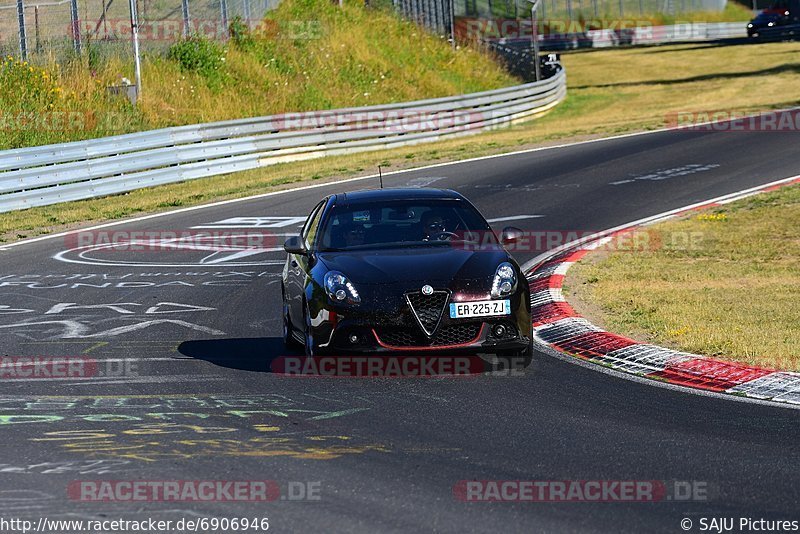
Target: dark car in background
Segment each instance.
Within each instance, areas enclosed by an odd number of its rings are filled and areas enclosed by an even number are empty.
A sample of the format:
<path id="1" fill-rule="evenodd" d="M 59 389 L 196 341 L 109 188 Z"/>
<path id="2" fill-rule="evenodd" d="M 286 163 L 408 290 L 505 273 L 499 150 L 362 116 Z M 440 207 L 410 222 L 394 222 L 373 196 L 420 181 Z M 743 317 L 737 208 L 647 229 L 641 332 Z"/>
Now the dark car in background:
<path id="1" fill-rule="evenodd" d="M 468 200 L 454 191 L 427 189 L 385 189 L 332 195 L 320 201 L 310 214 L 300 236 L 289 239 L 284 246 L 288 254 L 282 280 L 284 340 L 288 346 L 305 347 L 306 354 L 388 353 L 394 351 L 453 351 L 495 354 L 502 358 L 531 358 L 530 290 L 519 266 L 503 246 L 520 238 L 521 230 L 506 227 L 499 240 L 484 218 Z"/>
<path id="2" fill-rule="evenodd" d="M 794 38 L 800 35 L 800 6 L 779 4 L 781 5 L 775 5 L 763 11 L 750 21 L 747 26 L 747 33 L 749 38 L 771 39 Z"/>

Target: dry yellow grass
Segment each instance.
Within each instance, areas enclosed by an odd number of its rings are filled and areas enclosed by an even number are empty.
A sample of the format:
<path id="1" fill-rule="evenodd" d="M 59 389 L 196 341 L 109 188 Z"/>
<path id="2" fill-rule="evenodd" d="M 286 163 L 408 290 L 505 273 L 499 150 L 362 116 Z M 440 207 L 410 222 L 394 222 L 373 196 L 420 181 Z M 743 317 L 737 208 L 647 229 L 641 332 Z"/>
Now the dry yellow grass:
<path id="1" fill-rule="evenodd" d="M 800 371 L 800 242 L 800 187 L 794 187 L 756 196 L 682 220 L 657 225 L 652 229 L 667 235 L 696 232 L 701 238 L 697 246 L 681 250 L 660 250 L 589 255 L 568 273 L 565 288 L 568 300 L 577 301 L 583 313 L 590 309 L 589 317 L 612 331 L 686 351 L 784 370 Z"/>
<path id="2" fill-rule="evenodd" d="M 341 9 L 325 0 L 287 0 L 267 16 L 278 28 L 291 22 L 312 20 L 316 25 L 308 32 L 309 39 L 290 39 L 281 37 L 281 32 L 268 36 L 255 32 L 255 46 L 240 48 L 231 43 L 225 50 L 225 70 L 228 80 L 221 88 L 210 87 L 199 74 L 181 71 L 177 64 L 169 60 L 153 59 L 144 64 L 143 85 L 146 89 L 141 105 L 149 123 L 159 126 L 213 121 L 294 111 L 305 111 L 376 104 L 437 97 L 501 87 L 515 83 L 514 79 L 488 56 L 470 48 L 453 49 L 445 40 L 387 12 L 363 8 L 363 2 L 349 1 Z"/>
<path id="3" fill-rule="evenodd" d="M 756 110 L 787 107 L 800 103 L 796 90 L 800 82 L 800 42 L 708 48 L 705 44 L 644 48 L 599 50 L 565 54 L 561 57 L 568 71 L 569 97 L 545 117 L 512 128 L 415 147 L 287 164 L 243 173 L 154 188 L 126 195 L 40 208 L 0 215 L 0 239 L 8 241 L 41 234 L 72 225 L 109 219 L 269 191 L 286 184 L 339 179 L 373 172 L 378 163 L 396 169 L 432 162 L 461 159 L 534 146 L 549 142 L 662 127 L 668 115 L 687 110 Z M 755 82 L 762 87 L 770 87 L 769 91 L 753 91 Z"/>
<path id="4" fill-rule="evenodd" d="M 185 54 L 183 65 L 170 54 L 145 52 L 143 59 L 143 91 L 138 107 L 131 107 L 126 99 L 108 95 L 107 87 L 120 84 L 123 77 L 134 80 L 133 63 L 129 53 L 96 59 L 109 45 L 101 42 L 87 43 L 87 53 L 59 64 L 53 56 L 37 58 L 37 64 L 17 66 L 52 80 L 62 97 L 46 103 L 31 97 L 37 93 L 37 85 L 8 74 L 12 70 L 0 68 L 0 121 L 29 113 L 47 117 L 48 113 L 75 112 L 93 117 L 77 128 L 56 128 L 32 126 L 0 127 L 0 149 L 65 142 L 164 127 L 291 112 L 320 110 L 424 99 L 494 89 L 518 83 L 490 55 L 468 47 L 454 48 L 446 41 L 387 11 L 365 8 L 362 1 L 348 0 L 341 9 L 327 0 L 283 0 L 277 10 L 270 11 L 262 27 L 247 32 L 242 24 L 242 37 L 223 44 L 194 39 L 203 51 Z M 175 43 L 170 50 L 187 50 L 187 43 Z M 154 44 L 144 41 L 146 51 Z"/>

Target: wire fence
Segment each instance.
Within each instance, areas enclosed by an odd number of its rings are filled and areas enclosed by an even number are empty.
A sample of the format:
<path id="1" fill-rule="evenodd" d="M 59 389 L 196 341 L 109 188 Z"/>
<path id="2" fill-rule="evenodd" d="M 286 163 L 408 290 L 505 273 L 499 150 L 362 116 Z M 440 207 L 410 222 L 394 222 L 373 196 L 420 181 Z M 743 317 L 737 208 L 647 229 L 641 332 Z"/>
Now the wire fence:
<path id="1" fill-rule="evenodd" d="M 674 15 L 681 13 L 700 11 L 721 11 L 725 8 L 726 0 L 541 0 L 539 4 L 539 16 L 543 18 L 551 17 L 572 20 L 595 18 L 622 18 L 639 15 L 667 14 Z M 455 0 L 455 17 L 496 18 L 506 18 L 513 19 L 526 18 L 530 16 L 531 3 L 527 1 L 501 0 Z"/>
<path id="2" fill-rule="evenodd" d="M 727 28 L 706 28 L 703 23 L 679 27 L 684 31 L 677 33 L 664 26 L 657 32 L 653 31 L 653 20 L 668 15 L 678 20 L 681 13 L 717 12 L 724 11 L 727 0 L 539 0 L 535 2 L 531 0 L 391 0 L 393 9 L 401 15 L 449 39 L 455 45 L 465 42 L 476 44 L 494 53 L 510 71 L 527 81 L 538 79 L 534 72 L 539 61 L 537 48 L 552 51 L 588 46 L 594 47 L 663 42 L 709 38 L 710 34 L 727 38 Z M 763 3 L 774 0 L 752 0 Z M 535 26 L 533 11 L 536 4 Z"/>
<path id="3" fill-rule="evenodd" d="M 499 39 L 508 40 L 523 37 L 530 39 L 532 0 L 392 0 L 395 10 L 406 18 L 413 20 L 435 32 L 452 37 L 454 32 L 456 40 L 477 40 L 491 41 Z M 597 28 L 634 27 L 644 24 L 650 24 L 648 18 L 661 15 L 677 17 L 682 13 L 719 12 L 725 10 L 726 0 L 539 0 L 537 10 L 539 32 L 543 34 L 575 33 L 577 29 Z M 773 0 L 760 0 L 761 4 Z"/>
<path id="4" fill-rule="evenodd" d="M 183 37 L 197 35 L 216 40 L 227 39 L 230 23 L 238 18 L 252 28 L 260 25 L 266 12 L 276 7 L 280 0 L 132 0 L 34 0 L 0 0 L 0 54 L 14 56 L 33 63 L 60 62 L 76 55 L 86 54 L 91 61 L 113 55 L 129 61 L 133 55 L 131 44 L 132 29 L 131 6 L 135 6 L 138 17 L 139 41 L 144 52 L 164 51 L 170 44 Z"/>

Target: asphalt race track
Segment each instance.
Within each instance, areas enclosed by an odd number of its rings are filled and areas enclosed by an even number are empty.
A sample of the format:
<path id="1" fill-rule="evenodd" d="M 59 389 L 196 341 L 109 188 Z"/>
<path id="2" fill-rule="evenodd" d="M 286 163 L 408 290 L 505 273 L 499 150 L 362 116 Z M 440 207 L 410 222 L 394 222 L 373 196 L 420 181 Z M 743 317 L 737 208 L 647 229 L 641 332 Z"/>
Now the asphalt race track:
<path id="1" fill-rule="evenodd" d="M 284 255 L 271 249 L 255 254 L 198 250 L 119 250 L 72 238 L 57 238 L 0 250 L 0 334 L 3 355 L 89 358 L 98 371 L 89 378 L 3 378 L 0 392 L 0 517 L 65 519 L 267 517 L 273 531 L 335 531 L 682 532 L 680 521 L 689 517 L 698 533 L 700 518 L 741 517 L 797 520 L 800 497 L 800 411 L 695 395 L 620 379 L 538 353 L 524 376 L 410 379 L 294 378 L 269 373 L 269 360 L 287 353 L 281 342 L 279 277 Z M 469 197 L 488 218 L 530 230 L 594 231 L 800 173 L 800 133 L 710 133 L 673 131 L 640 135 L 412 171 L 383 177 L 387 186 L 451 187 Z M 452 488 L 462 480 L 633 480 L 699 483 L 708 492 L 705 499 L 652 502 L 500 503 L 459 501 Z M 264 230 L 275 232 L 277 249 L 321 197 L 331 192 L 377 186 L 376 182 L 354 181 L 168 215 L 116 226 L 105 231 Z M 286 494 L 290 485 L 320 498 L 263 502 L 82 502 L 67 490 L 71 482 L 88 480 L 275 480 Z M 535 254 L 519 254 L 520 264 Z"/>

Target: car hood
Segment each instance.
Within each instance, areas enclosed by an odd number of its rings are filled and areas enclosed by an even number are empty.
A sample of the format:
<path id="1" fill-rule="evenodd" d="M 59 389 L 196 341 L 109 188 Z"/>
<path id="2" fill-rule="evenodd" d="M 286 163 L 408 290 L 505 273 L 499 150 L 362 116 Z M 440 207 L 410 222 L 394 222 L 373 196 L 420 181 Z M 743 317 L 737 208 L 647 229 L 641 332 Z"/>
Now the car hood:
<path id="1" fill-rule="evenodd" d="M 467 250 L 462 248 L 442 246 L 394 249 L 377 251 L 373 250 L 342 252 L 327 252 L 319 254 L 319 258 L 329 270 L 341 271 L 355 284 L 383 284 L 395 282 L 448 282 L 452 280 L 474 280 L 492 277 L 500 263 L 511 260 L 508 253 L 502 248 L 492 248 L 480 250 Z"/>
<path id="2" fill-rule="evenodd" d="M 750 23 L 755 25 L 760 24 L 766 25 L 770 22 L 776 22 L 780 20 L 780 16 L 773 14 L 767 15 L 760 15 L 751 20 Z"/>

